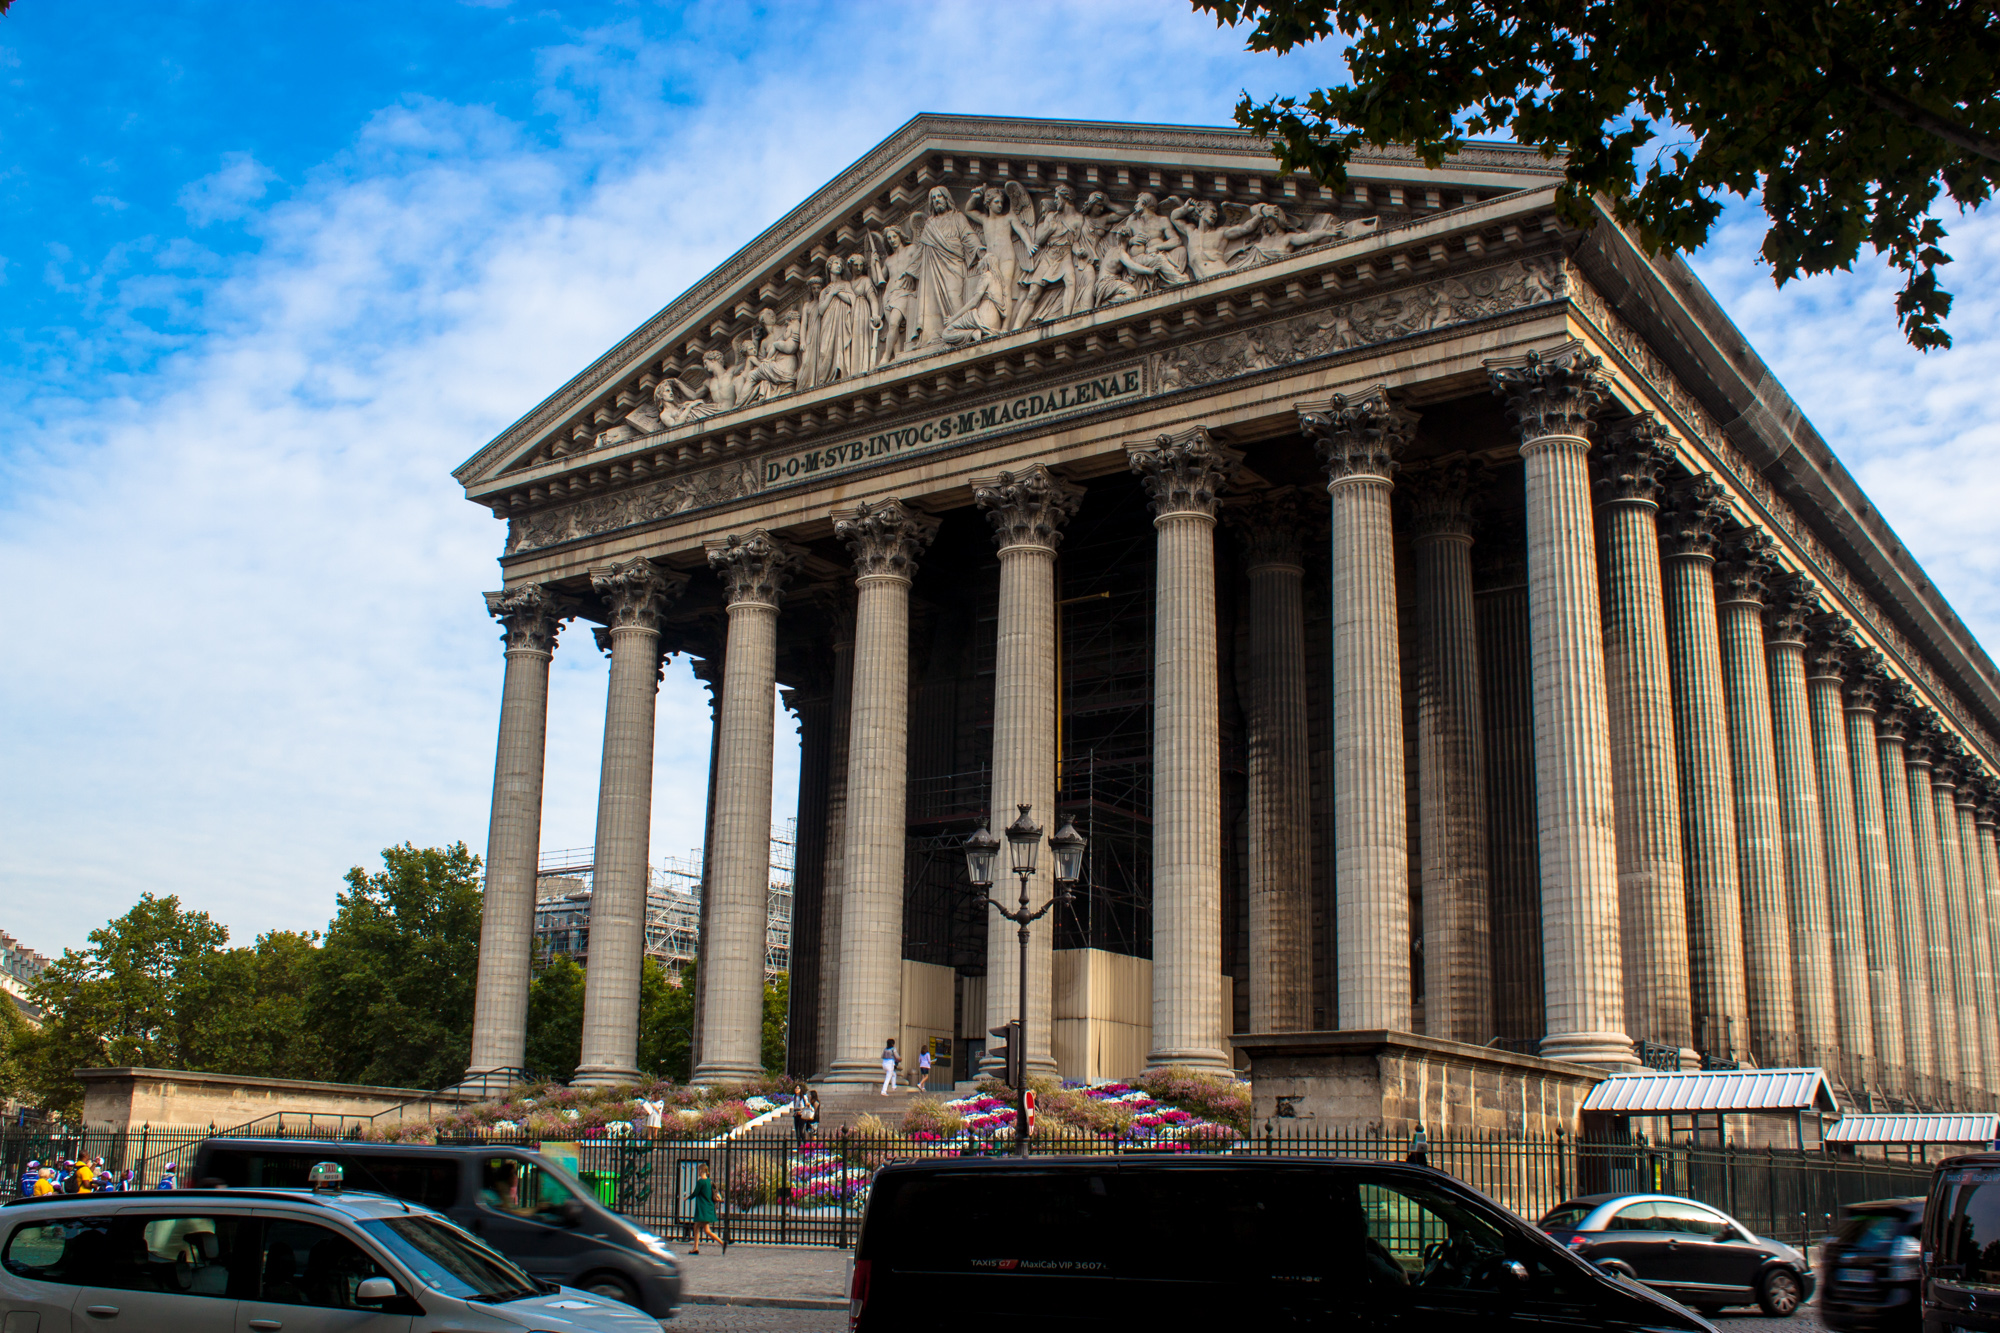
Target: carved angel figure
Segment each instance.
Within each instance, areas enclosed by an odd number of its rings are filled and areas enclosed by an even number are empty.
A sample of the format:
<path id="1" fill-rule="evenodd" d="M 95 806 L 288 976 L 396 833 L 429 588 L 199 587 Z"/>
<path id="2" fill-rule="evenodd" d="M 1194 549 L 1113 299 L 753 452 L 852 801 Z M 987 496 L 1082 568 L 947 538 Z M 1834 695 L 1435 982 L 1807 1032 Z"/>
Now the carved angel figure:
<path id="1" fill-rule="evenodd" d="M 1309 224 L 1301 226 L 1274 204 L 1264 203 L 1252 208 L 1244 225 L 1247 243 L 1234 260 L 1234 266 L 1239 269 L 1277 261 L 1299 251 L 1366 234 L 1379 225 L 1379 219 L 1372 218 L 1343 223 L 1330 213 L 1316 215 Z"/>
<path id="2" fill-rule="evenodd" d="M 1187 240 L 1188 268 L 1195 280 L 1203 280 L 1227 274 L 1234 267 L 1244 239 L 1257 229 L 1258 222 L 1252 221 L 1232 225 L 1225 222 L 1220 207 L 1212 201 L 1191 199 L 1171 212 L 1169 220 Z"/>
<path id="3" fill-rule="evenodd" d="M 1178 286 L 1190 281 L 1186 265 L 1187 251 L 1180 232 L 1168 218 L 1160 215 L 1158 198 L 1149 192 L 1139 194 L 1133 213 L 1126 220 L 1127 254 L 1122 262 L 1127 270 L 1160 286 Z"/>
<path id="4" fill-rule="evenodd" d="M 927 200 L 928 217 L 913 244 L 920 254 L 915 263 L 919 301 L 920 347 L 942 344 L 945 320 L 965 304 L 969 274 L 983 246 L 980 233 L 955 206 L 950 192 L 940 185 L 931 190 Z"/>

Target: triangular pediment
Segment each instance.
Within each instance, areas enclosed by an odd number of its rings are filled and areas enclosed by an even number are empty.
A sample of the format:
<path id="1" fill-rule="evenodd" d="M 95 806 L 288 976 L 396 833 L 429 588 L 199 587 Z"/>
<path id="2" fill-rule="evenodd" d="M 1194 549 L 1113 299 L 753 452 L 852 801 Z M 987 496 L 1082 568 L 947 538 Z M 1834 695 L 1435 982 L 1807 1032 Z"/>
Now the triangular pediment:
<path id="1" fill-rule="evenodd" d="M 906 376 L 926 358 L 1127 302 L 1187 290 L 1440 213 L 1558 180 L 1561 171 L 1527 148 L 1478 144 L 1432 171 L 1406 153 L 1357 154 L 1349 184 L 1336 197 L 1302 175 L 1281 174 L 1263 142 L 1239 130 L 925 115 L 913 119 L 613 348 L 454 471 L 470 493 L 513 474 L 642 438 L 692 434 L 833 387 L 864 394 L 876 379 Z"/>

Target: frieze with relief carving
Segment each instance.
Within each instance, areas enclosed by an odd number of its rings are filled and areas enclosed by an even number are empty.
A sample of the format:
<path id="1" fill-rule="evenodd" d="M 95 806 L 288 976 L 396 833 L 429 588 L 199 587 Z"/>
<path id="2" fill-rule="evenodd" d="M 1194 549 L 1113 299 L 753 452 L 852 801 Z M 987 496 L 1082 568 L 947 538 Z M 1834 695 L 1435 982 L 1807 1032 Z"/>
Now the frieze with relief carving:
<path id="1" fill-rule="evenodd" d="M 511 554 L 587 537 L 741 498 L 758 490 L 755 464 L 747 460 L 740 460 L 510 520 L 507 553 Z"/>

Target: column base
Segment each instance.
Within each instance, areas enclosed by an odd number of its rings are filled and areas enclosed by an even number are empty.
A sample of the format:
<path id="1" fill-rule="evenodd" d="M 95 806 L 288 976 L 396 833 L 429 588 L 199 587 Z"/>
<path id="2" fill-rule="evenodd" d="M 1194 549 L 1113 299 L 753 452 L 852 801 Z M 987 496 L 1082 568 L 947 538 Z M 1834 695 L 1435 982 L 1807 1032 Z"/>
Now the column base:
<path id="1" fill-rule="evenodd" d="M 635 1067 L 610 1065 L 587 1065 L 579 1067 L 570 1082 L 571 1087 L 606 1087 L 637 1084 L 645 1079 Z"/>
<path id="2" fill-rule="evenodd" d="M 881 1061 L 835 1061 L 825 1073 L 815 1080 L 815 1085 L 829 1087 L 871 1087 L 879 1090 L 884 1077 Z M 897 1088 L 901 1092 L 908 1087 L 899 1073 Z"/>
<path id="3" fill-rule="evenodd" d="M 695 1068 L 691 1082 L 698 1084 L 708 1084 L 724 1082 L 740 1082 L 764 1077 L 765 1070 L 758 1064 L 710 1061 Z"/>
<path id="4" fill-rule="evenodd" d="M 1620 1032 L 1583 1032 L 1552 1035 L 1542 1039 L 1539 1052 L 1541 1058 L 1599 1067 L 1640 1068 L 1632 1041 Z"/>
<path id="5" fill-rule="evenodd" d="M 1172 1066 L 1186 1068 L 1202 1072 L 1234 1075 L 1235 1069 L 1230 1053 L 1225 1050 L 1192 1048 L 1184 1050 L 1155 1050 L 1148 1053 L 1145 1067 L 1147 1072 Z"/>
<path id="6" fill-rule="evenodd" d="M 482 1069 L 469 1069 L 453 1090 L 459 1093 L 489 1098 L 503 1098 L 515 1088 L 525 1086 L 529 1081 L 524 1070 L 517 1067 L 495 1066 Z"/>

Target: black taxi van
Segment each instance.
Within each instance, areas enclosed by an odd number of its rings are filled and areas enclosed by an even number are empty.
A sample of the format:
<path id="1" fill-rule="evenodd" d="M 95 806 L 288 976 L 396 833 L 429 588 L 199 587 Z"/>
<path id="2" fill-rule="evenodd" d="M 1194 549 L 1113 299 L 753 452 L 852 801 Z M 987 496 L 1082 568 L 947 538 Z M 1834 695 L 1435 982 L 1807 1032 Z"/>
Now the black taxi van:
<path id="1" fill-rule="evenodd" d="M 1935 1166 L 1924 1210 L 1921 1238 L 1922 1279 L 1920 1292 L 1924 1333 L 2000 1333 L 2000 1153 L 1988 1152 L 1949 1158 Z"/>
<path id="2" fill-rule="evenodd" d="M 977 1329 L 1140 1321 L 1190 1329 L 1212 1319 L 1226 1326 L 1332 1327 L 1402 1333 L 1448 1328 L 1464 1333 L 1535 1330 L 1709 1330 L 1702 1317 L 1628 1279 L 1601 1272 L 1487 1197 L 1441 1172 L 1418 1166 L 1345 1160 L 1190 1156 L 932 1160 L 886 1164 L 873 1180 L 855 1253 L 849 1305 L 854 1329 L 887 1330 L 950 1324 Z"/>

